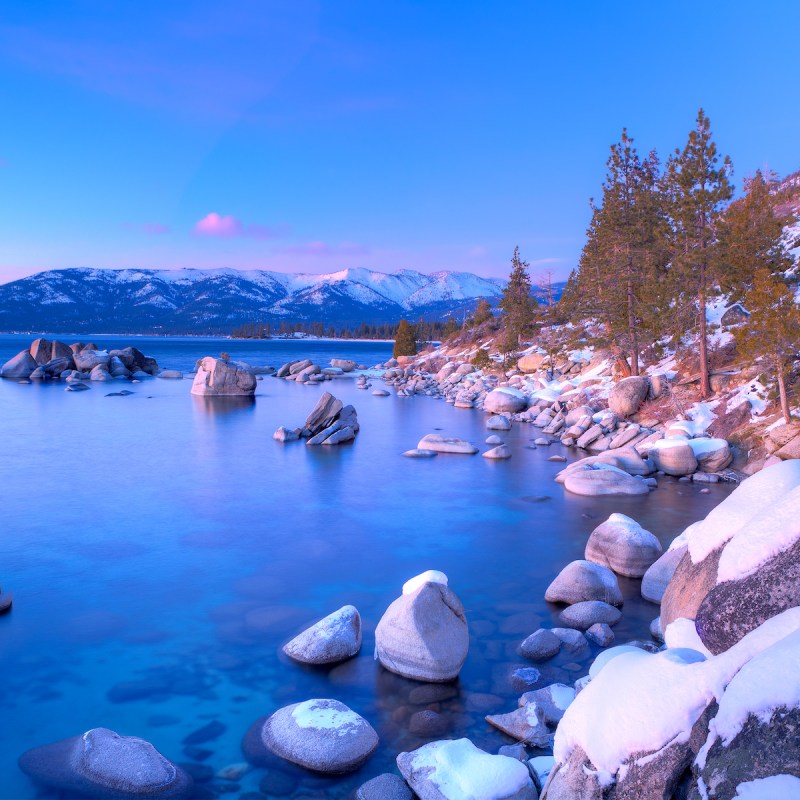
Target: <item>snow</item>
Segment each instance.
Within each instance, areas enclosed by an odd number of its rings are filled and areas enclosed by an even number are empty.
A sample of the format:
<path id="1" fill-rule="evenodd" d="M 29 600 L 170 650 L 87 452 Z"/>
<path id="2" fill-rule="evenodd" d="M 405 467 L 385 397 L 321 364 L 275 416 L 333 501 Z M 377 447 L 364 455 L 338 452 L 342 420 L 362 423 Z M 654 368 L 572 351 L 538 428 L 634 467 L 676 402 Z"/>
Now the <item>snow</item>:
<path id="1" fill-rule="evenodd" d="M 594 679 L 600 672 L 611 660 L 627 653 L 644 652 L 640 649 L 632 645 L 621 645 L 609 648 L 600 652 L 594 660 L 589 669 L 589 677 Z"/>
<path id="2" fill-rule="evenodd" d="M 721 740 L 724 747 L 729 745 L 741 731 L 750 715 L 754 716 L 760 724 L 767 724 L 778 709 L 795 709 L 800 707 L 800 682 L 797 678 L 797 666 L 800 661 L 800 629 L 754 656 L 732 679 L 719 703 L 719 708 L 709 727 L 709 735 L 697 758 L 698 764 L 704 767 L 706 756 L 716 740 Z"/>
<path id="3" fill-rule="evenodd" d="M 687 618 L 678 618 L 668 625 L 664 633 L 664 640 L 668 648 L 672 648 L 688 650 L 693 650 L 707 659 L 713 656 L 703 643 L 698 634 L 696 628 L 695 621 Z"/>
<path id="4" fill-rule="evenodd" d="M 727 448 L 728 444 L 726 440 L 717 438 L 697 438 L 687 441 L 695 456 L 705 455 L 720 450 Z"/>
<path id="5" fill-rule="evenodd" d="M 549 775 L 555 764 L 554 756 L 538 756 L 528 760 L 529 768 L 535 773 L 539 780 L 540 785 L 544 786 Z"/>
<path id="6" fill-rule="evenodd" d="M 733 800 L 800 800 L 800 778 L 792 775 L 782 774 L 753 780 L 739 785 Z"/>
<path id="7" fill-rule="evenodd" d="M 580 350 L 573 350 L 568 353 L 568 359 L 573 362 L 582 361 L 590 362 L 592 358 L 593 354 L 593 349 L 584 349 Z"/>
<path id="8" fill-rule="evenodd" d="M 747 537 L 751 527 L 776 504 L 800 485 L 800 460 L 788 460 L 760 472 L 743 482 L 702 520 L 691 525 L 684 532 L 692 562 L 697 564 L 718 548 L 740 533 Z"/>
<path id="9" fill-rule="evenodd" d="M 361 726 L 364 721 L 358 714 L 337 701 L 331 700 L 310 700 L 299 704 L 292 712 L 292 718 L 299 727 L 307 729 L 324 730 L 336 730 L 341 735 L 346 735 L 352 731 L 354 727 Z"/>
<path id="10" fill-rule="evenodd" d="M 681 446 L 689 446 L 690 440 L 685 437 L 672 437 L 653 442 L 650 449 L 661 450 L 670 449 Z"/>
<path id="11" fill-rule="evenodd" d="M 402 594 L 405 595 L 411 594 L 428 582 L 438 583 L 447 586 L 448 584 L 448 578 L 443 572 L 436 570 L 428 570 L 405 582 L 402 588 Z"/>
<path id="12" fill-rule="evenodd" d="M 562 710 L 566 710 L 573 701 L 575 697 L 575 692 L 574 688 L 561 684 L 553 684 L 548 687 L 551 699 L 556 707 Z"/>
<path id="13" fill-rule="evenodd" d="M 587 755 L 598 773 L 598 779 L 604 786 L 613 783 L 624 764 L 635 753 L 654 754 L 669 744 L 688 741 L 693 725 L 711 702 L 720 700 L 726 687 L 743 665 L 774 644 L 800 629 L 800 608 L 794 608 L 768 620 L 725 652 L 708 660 L 698 661 L 698 653 L 692 650 L 670 649 L 654 654 L 640 650 L 622 653 L 613 658 L 599 671 L 566 711 L 555 735 L 554 753 L 557 763 L 564 764 L 574 749 L 579 746 Z"/>
<path id="14" fill-rule="evenodd" d="M 764 413 L 768 406 L 766 398 L 767 394 L 767 389 L 759 380 L 754 380 L 741 386 L 736 391 L 729 399 L 727 403 L 727 412 L 731 411 L 746 401 L 749 401 L 752 407 L 752 417 L 756 417 Z"/>
<path id="15" fill-rule="evenodd" d="M 511 796 L 532 784 L 527 766 L 518 760 L 505 756 L 489 754 L 478 748 L 466 738 L 456 740 L 432 742 L 412 752 L 414 773 L 431 770 L 425 777 L 441 794 L 445 800 L 494 800 Z"/>

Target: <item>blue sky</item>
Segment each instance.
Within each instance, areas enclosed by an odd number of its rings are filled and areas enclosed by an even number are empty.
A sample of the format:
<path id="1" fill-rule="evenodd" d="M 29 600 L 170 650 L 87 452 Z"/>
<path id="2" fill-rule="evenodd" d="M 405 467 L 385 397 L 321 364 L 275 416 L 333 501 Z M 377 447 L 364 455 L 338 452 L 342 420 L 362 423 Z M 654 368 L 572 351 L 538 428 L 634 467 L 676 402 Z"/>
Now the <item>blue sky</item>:
<path id="1" fill-rule="evenodd" d="M 642 152 L 655 146 L 663 157 L 683 143 L 701 104 L 707 110 L 720 149 L 733 157 L 736 183 L 760 166 L 785 174 L 800 169 L 800 112 L 793 38 L 800 25 L 800 4 L 781 2 L 674 3 L 522 2 L 268 2 L 89 2 L 70 0 L 5 0 L 0 17 L 0 282 L 45 269 L 68 267 L 231 267 L 326 272 L 348 267 L 464 270 L 505 277 L 515 244 L 536 275 L 548 268 L 563 278 L 576 263 L 583 241 L 590 197 L 598 194 L 609 147 L 626 125 Z"/>

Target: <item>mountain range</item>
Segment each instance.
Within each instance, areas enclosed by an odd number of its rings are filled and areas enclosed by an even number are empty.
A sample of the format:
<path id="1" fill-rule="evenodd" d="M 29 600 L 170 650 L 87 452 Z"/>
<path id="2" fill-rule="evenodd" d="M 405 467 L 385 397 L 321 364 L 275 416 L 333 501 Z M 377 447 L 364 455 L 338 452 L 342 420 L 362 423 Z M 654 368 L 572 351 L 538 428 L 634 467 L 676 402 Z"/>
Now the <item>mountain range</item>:
<path id="1" fill-rule="evenodd" d="M 296 274 L 257 270 L 213 269 L 156 270 L 72 268 L 47 271 L 0 285 L 0 331 L 35 331 L 87 333 L 230 333 L 234 327 L 250 322 L 267 323 L 317 321 L 336 326 L 397 322 L 400 318 L 440 320 L 454 315 L 458 321 L 471 312 L 481 297 L 496 305 L 506 281 L 462 272 L 438 272 L 426 275 L 409 269 L 389 274 L 358 268 L 326 274 Z"/>

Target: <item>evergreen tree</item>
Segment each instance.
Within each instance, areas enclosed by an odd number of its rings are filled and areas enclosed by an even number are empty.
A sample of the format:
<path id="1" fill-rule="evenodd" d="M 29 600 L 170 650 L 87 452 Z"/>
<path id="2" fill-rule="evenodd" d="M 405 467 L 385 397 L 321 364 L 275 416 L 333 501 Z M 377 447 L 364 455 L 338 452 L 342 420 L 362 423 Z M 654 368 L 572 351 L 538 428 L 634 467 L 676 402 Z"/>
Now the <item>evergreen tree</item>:
<path id="1" fill-rule="evenodd" d="M 800 340 L 800 308 L 791 289 L 764 266 L 755 271 L 752 287 L 745 297 L 750 316 L 744 327 L 744 334 L 738 344 L 740 354 L 746 358 L 762 358 L 775 377 L 778 385 L 781 409 L 786 424 L 791 423 L 791 418 L 785 380 L 788 365 L 797 354 Z"/>
<path id="2" fill-rule="evenodd" d="M 480 298 L 473 316 L 473 321 L 475 325 L 480 325 L 492 319 L 493 317 L 492 308 L 489 302 L 484 298 Z"/>
<path id="3" fill-rule="evenodd" d="M 445 326 L 442 334 L 444 339 L 447 339 L 457 334 L 460 329 L 458 324 L 454 318 L 450 317 L 447 322 Z"/>
<path id="4" fill-rule="evenodd" d="M 719 225 L 718 269 L 721 288 L 731 295 L 732 300 L 741 300 L 752 285 L 754 273 L 758 268 L 765 268 L 773 274 L 782 273 L 791 268 L 794 263 L 786 251 L 783 240 L 783 229 L 795 221 L 792 213 L 779 213 L 784 198 L 778 190 L 779 182 L 775 174 L 764 175 L 759 169 L 753 177 L 745 180 L 745 195 L 731 204 Z"/>
<path id="5" fill-rule="evenodd" d="M 537 306 L 537 301 L 531 294 L 531 281 L 528 269 L 530 265 L 519 257 L 519 246 L 514 251 L 510 276 L 499 304 L 502 311 L 507 333 L 507 342 L 515 341 L 514 347 L 518 346 L 526 332 L 531 328 L 535 311 Z"/>
<path id="6" fill-rule="evenodd" d="M 673 238 L 673 247 L 671 268 L 679 305 L 695 307 L 699 320 L 699 348 L 700 390 L 703 398 L 710 395 L 706 302 L 714 279 L 716 227 L 725 203 L 732 197 L 733 189 L 728 177 L 732 170 L 729 156 L 724 156 L 721 165 L 716 145 L 712 139 L 709 119 L 701 108 L 698 113 L 695 128 L 690 133 L 683 151 L 677 150 L 668 162 L 664 185 L 667 193 Z"/>
<path id="7" fill-rule="evenodd" d="M 414 328 L 407 320 L 403 319 L 398 326 L 393 351 L 393 357 L 397 358 L 400 356 L 412 356 L 417 354 L 416 333 Z"/>

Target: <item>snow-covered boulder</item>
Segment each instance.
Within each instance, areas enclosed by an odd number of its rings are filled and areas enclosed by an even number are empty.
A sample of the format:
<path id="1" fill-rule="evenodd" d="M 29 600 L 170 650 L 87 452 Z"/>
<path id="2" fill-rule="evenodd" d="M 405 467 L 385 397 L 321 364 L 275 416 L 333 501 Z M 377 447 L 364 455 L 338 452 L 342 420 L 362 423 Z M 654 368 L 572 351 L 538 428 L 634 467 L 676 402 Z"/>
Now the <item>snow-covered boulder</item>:
<path id="1" fill-rule="evenodd" d="M 227 360 L 210 357 L 206 357 L 200 360 L 191 390 L 191 394 L 202 396 L 252 396 L 255 392 L 257 382 L 255 377 L 250 371 L 238 368 Z"/>
<path id="2" fill-rule="evenodd" d="M 609 408 L 621 418 L 628 417 L 637 412 L 646 399 L 649 391 L 649 381 L 647 377 L 639 376 L 634 376 L 622 380 L 614 385 L 609 395 Z"/>
<path id="3" fill-rule="evenodd" d="M 698 461 L 688 439 L 680 436 L 658 440 L 649 451 L 649 457 L 655 469 L 676 477 L 681 477 L 694 473 L 698 467 Z"/>
<path id="4" fill-rule="evenodd" d="M 453 437 L 448 437 L 434 433 L 423 436 L 417 445 L 417 449 L 422 450 L 432 450 L 438 453 L 465 454 L 474 454 L 478 452 L 477 448 L 469 442 L 459 438 Z"/>
<path id="5" fill-rule="evenodd" d="M 698 462 L 698 468 L 703 472 L 713 473 L 728 467 L 733 459 L 733 454 L 727 440 L 718 438 L 696 438 L 689 440 L 689 444 Z"/>
<path id="6" fill-rule="evenodd" d="M 578 797 L 611 800 L 626 798 L 670 798 L 706 740 L 715 702 L 719 702 L 731 680 L 748 661 L 800 628 L 800 609 L 793 609 L 767 621 L 745 637 L 727 652 L 706 660 L 698 651 L 673 648 L 654 654 L 635 648 L 616 654 L 611 650 L 601 654 L 596 661 L 605 657 L 606 662 L 568 708 L 556 732 L 554 747 L 555 766 L 550 775 L 542 800 L 573 800 Z"/>
<path id="7" fill-rule="evenodd" d="M 247 759 L 258 766 L 268 763 L 270 752 L 307 769 L 322 773 L 341 774 L 353 771 L 363 764 L 378 746 L 378 736 L 370 724 L 358 714 L 337 700 L 327 699 L 314 699 L 281 708 L 269 717 L 258 720 L 245 735 L 242 747 Z"/>
<path id="8" fill-rule="evenodd" d="M 717 712 L 710 723 L 708 738 L 698 754 L 695 765 L 700 793 L 695 796 L 712 800 L 733 797 L 740 784 L 786 773 L 800 777 L 800 682 L 797 671 L 800 660 L 800 631 L 796 631 L 753 657 L 733 678 L 721 698 Z M 789 799 L 791 794 L 778 795 Z"/>
<path id="9" fill-rule="evenodd" d="M 466 800 L 472 798 L 483 800 L 536 800 L 537 793 L 527 766 L 518 760 L 507 756 L 491 755 L 480 749 L 467 739 L 432 742 L 410 752 L 402 752 L 397 758 L 397 765 L 406 780 L 420 800 Z"/>
<path id="10" fill-rule="evenodd" d="M 585 496 L 623 495 L 645 495 L 649 493 L 649 488 L 646 483 L 622 470 L 606 464 L 597 463 L 591 466 L 567 470 L 564 476 L 564 486 L 566 490 L 574 494 Z"/>
<path id="11" fill-rule="evenodd" d="M 406 583 L 403 588 L 403 594 L 391 604 L 380 620 L 375 631 L 376 657 L 386 669 L 412 679 L 431 682 L 446 682 L 456 678 L 467 656 L 469 641 L 467 622 L 461 602 L 447 584 L 446 575 L 436 571 L 429 571 Z"/>
<path id="12" fill-rule="evenodd" d="M 335 663 L 355 656 L 360 649 L 362 640 L 361 619 L 358 610 L 353 605 L 346 605 L 314 624 L 284 645 L 283 652 L 291 658 L 302 663 L 315 664 L 326 664 Z"/>
<path id="13" fill-rule="evenodd" d="M 184 770 L 164 757 L 147 741 L 134 737 L 122 736 L 106 728 L 94 728 L 79 736 L 32 749 L 24 753 L 19 760 L 19 768 L 38 783 L 79 797 L 144 799 L 153 800 L 184 798 L 191 793 L 193 782 Z"/>
<path id="14" fill-rule="evenodd" d="M 511 458 L 512 454 L 511 450 L 506 444 L 500 444 L 483 453 L 482 456 L 490 460 L 505 460 Z"/>
<path id="15" fill-rule="evenodd" d="M 528 409 L 529 401 L 526 395 L 521 391 L 508 387 L 500 387 L 489 392 L 485 398 L 483 406 L 484 410 L 493 414 L 516 413 Z"/>
<path id="16" fill-rule="evenodd" d="M 603 465 L 614 467 L 632 475 L 646 476 L 652 473 L 653 469 L 649 462 L 641 457 L 634 447 L 629 446 L 603 452 L 596 455 L 588 456 L 572 463 L 556 476 L 556 480 L 563 483 L 567 473 L 572 470 L 576 470 Z"/>
<path id="17" fill-rule="evenodd" d="M 649 567 L 658 559 L 662 552 L 662 548 L 657 538 L 631 518 L 623 514 L 613 513 L 608 519 L 593 530 L 586 544 L 585 559 L 608 567 L 619 575 L 634 578 L 641 578 Z M 595 620 L 603 622 L 608 620 Z"/>
<path id="18" fill-rule="evenodd" d="M 661 618 L 665 629 L 677 618 L 696 619 L 699 636 L 713 653 L 726 649 L 766 619 L 800 603 L 800 461 L 785 461 L 759 473 L 745 481 L 704 519 L 690 526 L 682 535 L 688 550 L 679 563 L 662 599 Z"/>
<path id="19" fill-rule="evenodd" d="M 570 605 L 584 601 L 599 600 L 614 606 L 620 606 L 624 603 L 617 579 L 613 572 L 608 568 L 587 560 L 576 560 L 565 566 L 546 590 L 545 599 L 549 602 L 561 602 Z"/>

